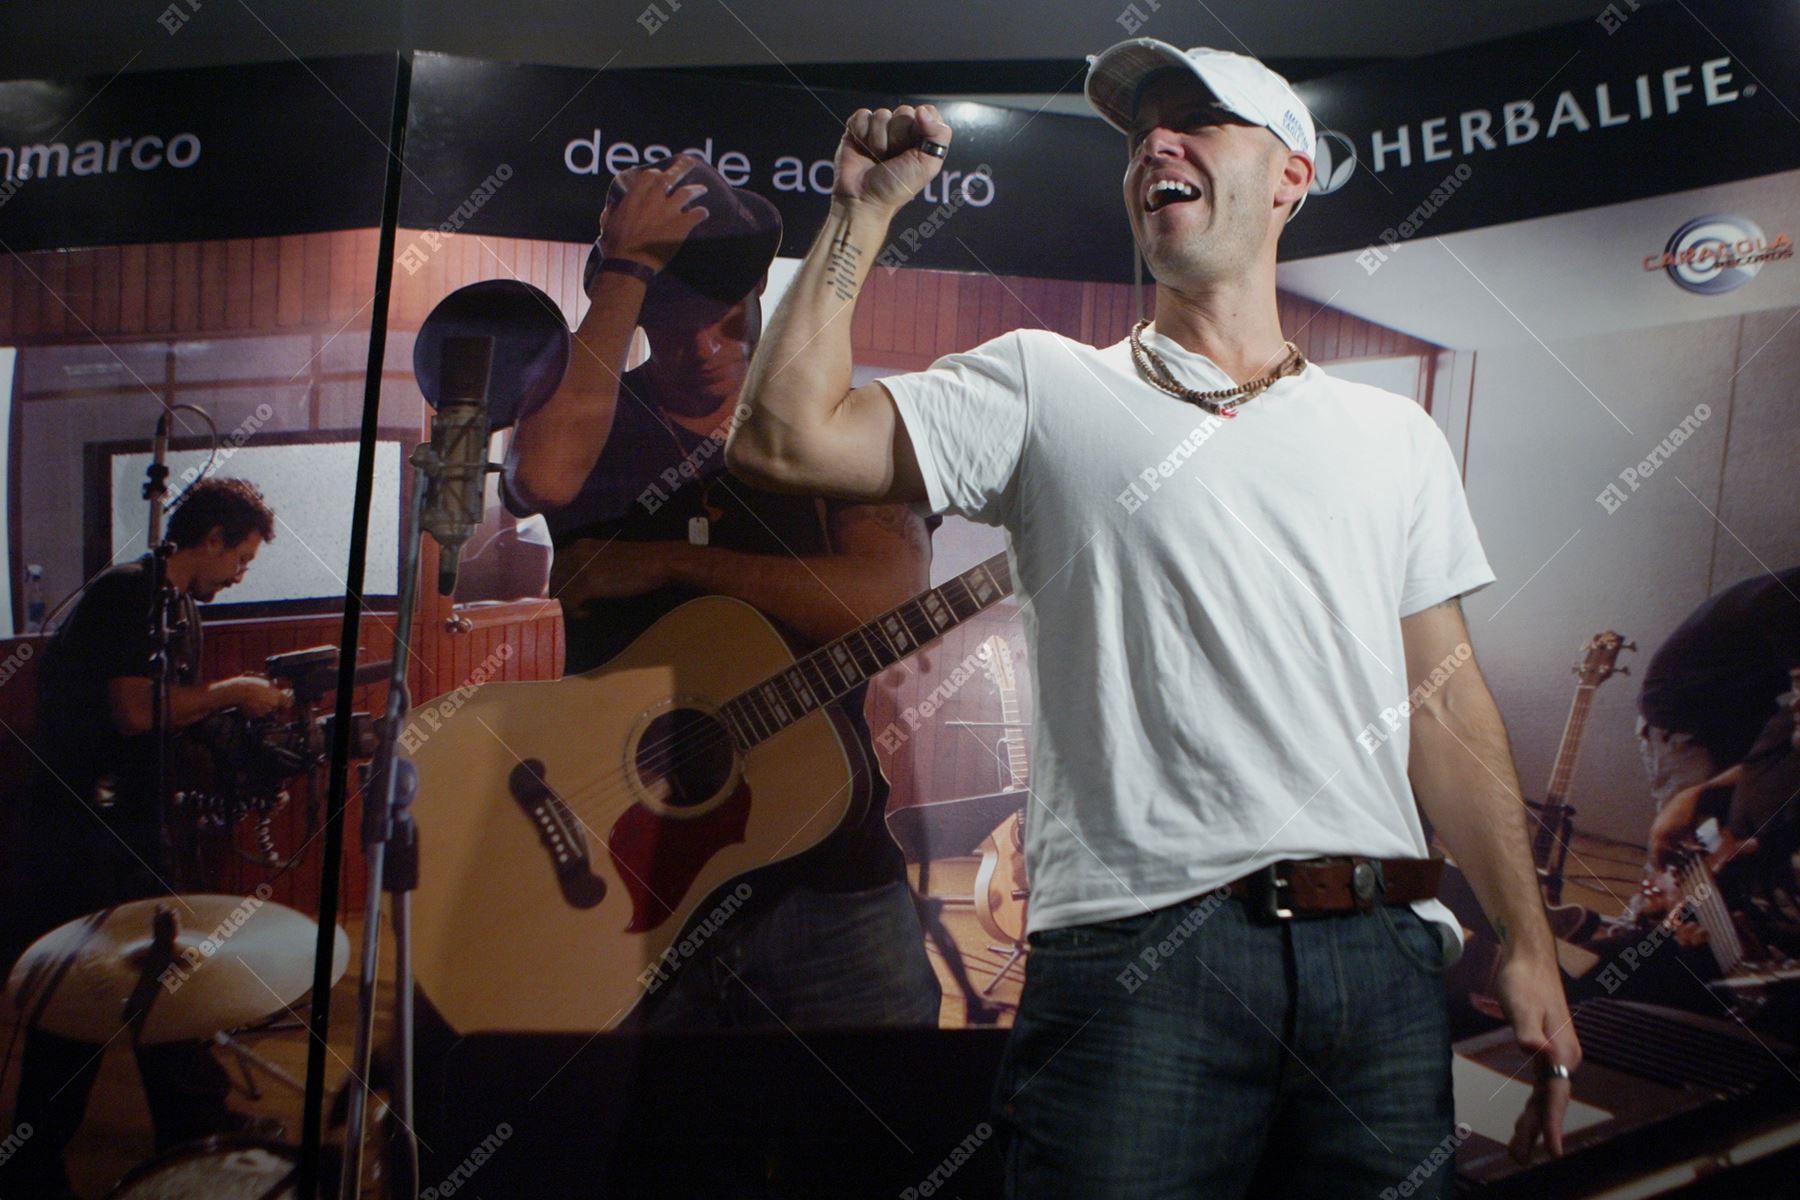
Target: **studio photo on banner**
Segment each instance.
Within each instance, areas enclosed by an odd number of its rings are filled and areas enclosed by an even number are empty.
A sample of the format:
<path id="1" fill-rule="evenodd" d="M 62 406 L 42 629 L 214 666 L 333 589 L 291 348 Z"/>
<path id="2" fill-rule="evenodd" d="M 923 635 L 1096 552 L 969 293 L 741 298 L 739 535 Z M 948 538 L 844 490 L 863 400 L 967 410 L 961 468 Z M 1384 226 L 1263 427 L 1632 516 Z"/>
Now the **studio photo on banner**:
<path id="1" fill-rule="evenodd" d="M 0 82 L 0 407 L 8 568 L 0 596 L 5 929 L 8 1151 L 0 1165 L 0 1192 L 11 1197 L 157 1193 L 192 1171 L 235 1171 L 274 1187 L 296 1172 L 316 963 L 323 948 L 328 984 L 345 975 L 350 948 L 325 891 L 327 800 L 342 796 L 345 756 L 332 747 L 366 755 L 374 693 L 359 686 L 352 712 L 339 711 L 340 660 L 386 160 L 383 144 L 363 131 L 391 124 L 397 61 L 381 56 L 225 70 L 146 72 L 114 79 Z M 392 488 L 376 487 L 363 598 L 394 596 L 399 509 Z"/>
<path id="2" fill-rule="evenodd" d="M 1800 661 L 1800 535 L 1793 398 L 1800 383 L 1800 276 L 1794 265 L 1800 144 L 1771 95 L 1792 92 L 1792 65 L 1771 51 L 1793 32 L 1792 13 L 1779 6 L 1711 6 L 1703 19 L 1734 48 L 1690 39 L 1700 17 L 1677 11 L 1602 14 L 1592 25 L 1521 37 L 1485 49 L 1314 80 L 1300 89 L 1321 128 L 1313 219 L 1279 266 L 1280 287 L 1408 342 L 1415 356 L 1369 355 L 1340 373 L 1399 392 L 1416 387 L 1451 445 L 1495 583 L 1465 598 L 1470 626 L 1522 775 L 1532 853 L 1585 1061 L 1601 1068 L 1574 1086 L 1566 1145 L 1610 1162 L 1639 1130 L 1783 1079 L 1780 1059 L 1765 1048 L 1800 1043 L 1800 886 L 1796 880 L 1796 674 Z M 1448 963 L 1461 1176 L 1500 1187 L 1522 1173 L 1506 1152 L 1525 1091 L 1500 1002 L 1501 938 L 1454 861 L 1440 889 L 1464 946 Z M 1406 754 L 1405 727 L 1453 675 L 1474 669 L 1467 644 L 1375 710 L 1345 714 L 1346 731 L 1370 758 Z M 1709 1063 L 1702 1081 L 1670 1068 L 1685 1055 Z"/>
<path id="3" fill-rule="evenodd" d="M 958 13 L 641 2 L 625 12 L 373 7 L 379 36 L 334 12 L 322 38 L 264 62 L 0 82 L 0 972 L 0 1198 L 707 1197 L 1706 1197 L 1786 1195 L 1800 1151 L 1800 362 L 1800 0 L 1684 0 L 1475 8 L 1354 3 L 1324 22 L 1252 5 L 989 6 Z"/>

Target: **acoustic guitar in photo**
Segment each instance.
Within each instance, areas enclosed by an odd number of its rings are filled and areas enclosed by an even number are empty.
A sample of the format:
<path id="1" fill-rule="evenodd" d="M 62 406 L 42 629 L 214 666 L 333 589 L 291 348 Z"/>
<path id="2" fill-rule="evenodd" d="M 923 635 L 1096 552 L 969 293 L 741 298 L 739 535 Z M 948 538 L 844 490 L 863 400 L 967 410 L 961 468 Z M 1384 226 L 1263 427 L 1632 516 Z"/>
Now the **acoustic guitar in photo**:
<path id="1" fill-rule="evenodd" d="M 601 1031 L 617 1026 L 692 950 L 692 942 L 751 898 L 757 884 L 745 875 L 813 848 L 865 806 L 876 765 L 838 701 L 870 678 L 1003 600 L 1013 589 L 1004 552 L 812 651 L 797 656 L 773 623 L 755 608 L 731 597 L 701 596 L 666 613 L 604 667 L 557 681 L 488 683 L 475 689 L 433 727 L 408 727 L 408 756 L 418 772 L 417 822 L 425 852 L 414 908 L 416 976 L 422 990 L 456 1031 Z"/>
<path id="2" fill-rule="evenodd" d="M 975 914 L 983 930 L 1009 948 L 1024 945 L 1029 891 L 1023 845 L 1026 809 L 1024 805 L 1003 820 L 984 840 L 973 891 Z M 1023 737 L 1010 644 L 998 633 L 985 640 L 985 669 L 996 685 L 1001 701 L 1004 746 L 1009 783 L 1002 791 L 1025 792 L 1029 785 L 1029 764 Z"/>

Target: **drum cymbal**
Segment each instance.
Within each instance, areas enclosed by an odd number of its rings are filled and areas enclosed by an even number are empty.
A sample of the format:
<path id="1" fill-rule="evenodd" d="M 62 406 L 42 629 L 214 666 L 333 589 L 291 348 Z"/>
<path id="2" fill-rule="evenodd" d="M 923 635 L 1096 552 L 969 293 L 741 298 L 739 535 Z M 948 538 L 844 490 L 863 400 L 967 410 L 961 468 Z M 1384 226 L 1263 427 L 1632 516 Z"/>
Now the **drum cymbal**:
<path id="1" fill-rule="evenodd" d="M 93 1042 L 109 1042 L 125 1024 L 127 1004 L 135 994 L 150 1004 L 141 1040 L 150 1043 L 206 1039 L 219 1032 L 259 1020 L 292 1004 L 311 987 L 317 922 L 292 908 L 252 896 L 190 894 L 135 901 L 70 922 L 38 938 L 17 962 L 7 983 L 8 994 L 23 1016 L 37 1009 L 47 987 L 52 989 L 38 1026 L 61 1037 Z M 177 923 L 171 957 L 157 950 L 154 929 L 159 908 L 172 913 Z M 349 940 L 341 927 L 335 930 L 332 981 L 342 978 L 349 961 Z"/>
<path id="2" fill-rule="evenodd" d="M 107 1200 L 293 1200 L 297 1195 L 297 1153 L 294 1147 L 279 1142 L 236 1135 L 222 1135 L 176 1146 L 130 1171 L 108 1195 Z"/>

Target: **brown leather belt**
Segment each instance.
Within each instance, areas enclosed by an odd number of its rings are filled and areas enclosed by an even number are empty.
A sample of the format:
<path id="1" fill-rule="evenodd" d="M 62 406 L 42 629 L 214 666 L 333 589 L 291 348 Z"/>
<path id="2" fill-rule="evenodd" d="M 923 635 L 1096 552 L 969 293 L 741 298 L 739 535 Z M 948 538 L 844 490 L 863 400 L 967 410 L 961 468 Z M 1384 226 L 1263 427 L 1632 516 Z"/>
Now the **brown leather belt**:
<path id="1" fill-rule="evenodd" d="M 1298 916 L 1369 910 L 1379 903 L 1403 903 L 1430 898 L 1436 893 L 1444 862 L 1438 857 L 1422 859 L 1374 859 L 1358 856 L 1279 861 L 1227 884 L 1230 895 L 1245 899 L 1264 914 L 1280 920 Z"/>

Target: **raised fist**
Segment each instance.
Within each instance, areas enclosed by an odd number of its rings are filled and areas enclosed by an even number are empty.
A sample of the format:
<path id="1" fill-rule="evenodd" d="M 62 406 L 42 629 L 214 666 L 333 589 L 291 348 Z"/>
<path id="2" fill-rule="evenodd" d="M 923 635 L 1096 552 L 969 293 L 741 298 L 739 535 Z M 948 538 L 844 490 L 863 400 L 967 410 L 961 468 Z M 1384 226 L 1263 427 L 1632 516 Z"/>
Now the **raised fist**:
<path id="1" fill-rule="evenodd" d="M 678 251 L 691 231 L 708 217 L 709 210 L 692 202 L 707 190 L 703 183 L 684 184 L 680 182 L 699 161 L 694 157 L 681 154 L 664 165 L 642 165 L 622 172 L 616 181 L 624 186 L 624 193 L 602 213 L 600 221 L 600 243 L 603 256 L 628 258 L 648 265 L 661 272 Z"/>
<path id="2" fill-rule="evenodd" d="M 942 168 L 944 160 L 919 148 L 926 139 L 948 146 L 953 132 L 934 104 L 916 106 L 902 105 L 894 109 L 858 109 L 848 120 L 836 154 L 834 198 L 896 210 L 917 195 Z"/>

